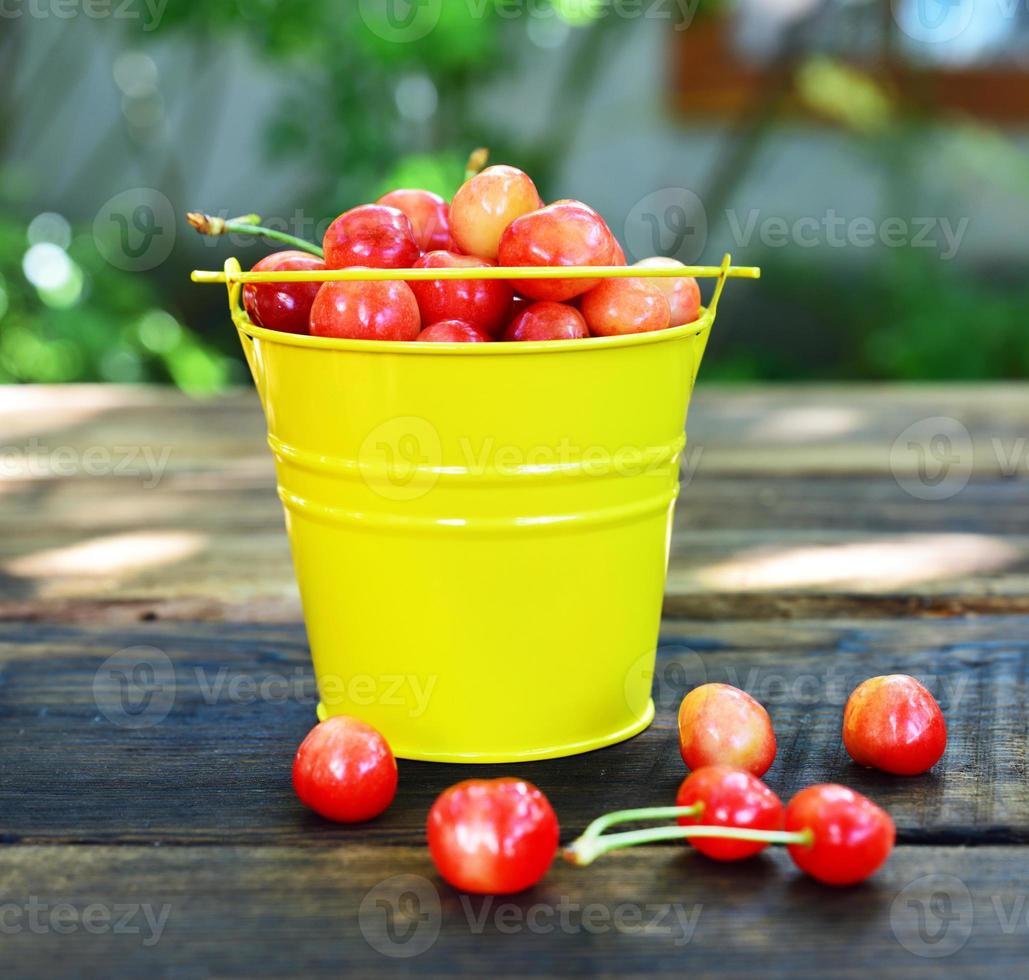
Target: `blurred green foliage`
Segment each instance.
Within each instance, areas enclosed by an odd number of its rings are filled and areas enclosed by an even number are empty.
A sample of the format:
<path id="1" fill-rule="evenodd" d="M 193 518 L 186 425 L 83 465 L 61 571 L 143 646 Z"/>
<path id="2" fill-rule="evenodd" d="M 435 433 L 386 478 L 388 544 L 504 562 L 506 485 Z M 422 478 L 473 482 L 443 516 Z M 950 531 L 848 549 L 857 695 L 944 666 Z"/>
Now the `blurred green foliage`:
<path id="1" fill-rule="evenodd" d="M 169 36 L 187 37 L 192 50 L 216 59 L 221 43 L 243 39 L 259 60 L 280 66 L 285 92 L 279 105 L 269 107 L 265 160 L 270 167 L 286 156 L 313 161 L 306 184 L 296 189 L 296 207 L 327 216 L 398 186 L 421 186 L 449 196 L 461 180 L 466 152 L 476 145 L 490 145 L 494 158 L 526 166 L 546 195 L 553 176 L 575 139 L 580 93 L 595 85 L 626 25 L 599 16 L 604 0 L 550 0 L 571 35 L 545 134 L 533 144 L 514 136 L 505 118 L 483 117 L 474 100 L 480 86 L 517 61 L 526 29 L 500 13 L 492 0 L 441 4 L 439 20 L 426 36 L 399 45 L 392 40 L 387 0 L 341 3 L 330 0 L 238 0 L 234 3 L 169 3 L 156 31 L 130 38 L 137 49 Z M 812 253 L 794 249 L 747 257 L 766 267 L 759 298 L 735 322 L 730 308 L 723 314 L 736 339 L 717 338 L 704 374 L 725 379 L 870 378 L 1017 378 L 1029 372 L 1029 351 L 1024 332 L 1029 293 L 1021 283 L 1006 283 L 910 249 L 879 249 L 873 258 L 839 274 L 816 267 Z M 158 277 L 114 269 L 100 256 L 88 228 L 68 229 L 67 242 L 51 242 L 64 256 L 50 255 L 61 273 L 58 285 L 33 283 L 25 271 L 28 223 L 11 176 L 0 165 L 0 381 L 166 381 L 202 395 L 246 377 L 230 334 L 221 348 L 187 327 Z M 923 134 L 915 121 L 901 116 L 891 94 L 872 78 L 829 57 L 799 58 L 794 71 L 794 90 L 815 111 L 851 133 L 856 153 L 890 161 L 889 213 L 903 215 L 917 177 L 910 159 Z M 1025 162 L 1000 132 L 952 125 L 957 135 L 942 166 L 1003 181 L 1018 196 L 1027 197 L 1029 174 Z M 396 84 L 402 77 L 431 78 L 437 106 L 430 119 L 414 125 L 397 110 Z M 702 0 L 701 14 L 723 6 L 723 0 Z M 435 7 L 413 5 L 416 18 Z M 757 159 L 760 138 L 747 149 Z M 718 189 L 723 201 L 733 184 Z"/>

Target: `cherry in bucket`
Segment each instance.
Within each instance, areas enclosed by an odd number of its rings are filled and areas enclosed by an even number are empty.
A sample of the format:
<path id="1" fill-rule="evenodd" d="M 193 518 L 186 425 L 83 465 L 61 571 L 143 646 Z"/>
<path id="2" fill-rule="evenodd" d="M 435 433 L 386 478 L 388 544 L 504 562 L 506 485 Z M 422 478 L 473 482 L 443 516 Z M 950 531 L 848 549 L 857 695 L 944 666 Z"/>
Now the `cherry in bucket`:
<path id="1" fill-rule="evenodd" d="M 522 171 L 514 167 L 503 165 L 493 165 L 469 178 L 455 193 L 450 209 L 451 234 L 456 245 L 462 252 L 482 258 L 497 259 L 501 237 L 514 220 L 541 207 L 542 203 L 533 181 Z"/>
<path id="2" fill-rule="evenodd" d="M 532 304 L 518 312 L 509 325 L 503 337 L 504 341 L 537 341 L 579 339 L 589 337 L 589 331 L 585 321 L 579 311 L 567 304 L 543 301 Z"/>
<path id="3" fill-rule="evenodd" d="M 449 221 L 449 207 L 444 198 L 437 194 L 425 190 L 415 189 L 397 189 L 382 196 L 376 203 L 380 205 L 395 208 L 404 213 L 411 222 L 415 240 L 420 250 L 424 252 L 449 248 L 451 244 Z"/>
<path id="4" fill-rule="evenodd" d="M 312 306 L 310 320 L 311 334 L 315 336 L 357 339 L 407 341 L 416 339 L 421 329 L 421 319 L 415 297 L 407 283 L 399 281 L 338 281 L 324 283 L 318 293 Z"/>
<path id="5" fill-rule="evenodd" d="M 668 300 L 670 307 L 670 318 L 672 327 L 694 322 L 698 318 L 701 299 L 700 289 L 696 279 L 692 277 L 650 278 L 647 282 L 662 291 Z M 672 258 L 656 256 L 641 260 L 634 265 L 639 268 L 683 268 L 683 264 Z"/>
<path id="6" fill-rule="evenodd" d="M 482 343 L 489 342 L 492 338 L 477 326 L 467 321 L 456 319 L 449 319 L 434 323 L 422 330 L 418 335 L 416 339 L 420 342 L 453 343 Z"/>
<path id="7" fill-rule="evenodd" d="M 412 266 L 421 254 L 411 222 L 405 214 L 396 208 L 379 205 L 363 205 L 344 212 L 330 224 L 323 238 L 323 247 L 327 268 L 334 269 L 358 266 L 373 268 L 404 268 Z"/>
<path id="8" fill-rule="evenodd" d="M 245 283 L 242 292 L 244 307 L 252 322 L 266 328 L 290 333 L 305 334 L 309 332 L 310 311 L 321 284 L 321 282 L 285 282 Z M 252 271 L 320 271 L 326 268 L 324 261 L 309 253 L 297 250 L 286 250 L 266 256 L 254 265 Z"/>
<path id="9" fill-rule="evenodd" d="M 398 778 L 395 758 L 385 738 L 371 726 L 353 717 L 341 715 L 329 718 L 314 727 L 297 750 L 293 765 L 293 784 L 300 801 L 327 819 L 345 823 L 362 822 L 377 816 L 389 806 L 396 793 Z"/>
<path id="10" fill-rule="evenodd" d="M 498 257 L 501 266 L 597 266 L 610 264 L 613 256 L 613 237 L 605 222 L 593 209 L 578 201 L 561 201 L 520 216 L 507 227 L 500 242 Z M 584 293 L 598 284 L 599 279 L 563 279 L 515 280 L 515 289 L 523 295 L 537 300 L 564 301 Z"/>
<path id="11" fill-rule="evenodd" d="M 671 325 L 671 312 L 668 300 L 664 293 L 654 285 L 639 279 L 609 279 L 601 282 L 582 297 L 581 310 L 592 336 L 612 336 L 663 330 Z"/>
<path id="12" fill-rule="evenodd" d="M 511 894 L 531 887 L 545 875 L 557 851 L 559 836 L 557 817 L 545 795 L 531 783 L 514 777 L 489 780 L 470 779 L 450 787 L 437 798 L 428 815 L 427 830 L 430 855 L 441 876 L 453 886 L 466 892 L 488 894 Z"/>
<path id="13" fill-rule="evenodd" d="M 934 697 L 920 682 L 908 675 L 895 674 L 873 677 L 863 682 L 853 691 L 845 706 L 843 724 L 843 742 L 854 762 L 899 775 L 917 775 L 928 771 L 940 760 L 946 748 L 947 735 L 944 717 Z"/>
<path id="14" fill-rule="evenodd" d="M 417 300 L 423 323 L 430 324 L 447 319 L 461 319 L 475 324 L 488 334 L 496 334 L 501 330 L 510 308 L 513 294 L 511 286 L 504 280 L 430 280 L 411 282 L 410 286 Z M 496 264 L 489 260 L 437 249 L 424 255 L 415 264 L 415 268 L 479 268 L 492 267 Z"/>
<path id="15" fill-rule="evenodd" d="M 678 722 L 681 754 L 686 765 L 693 769 L 709 765 L 726 765 L 746 770 L 756 776 L 762 776 L 772 764 L 776 751 L 776 739 L 768 713 L 762 705 L 744 691 L 723 683 L 709 683 L 696 688 L 684 697 L 679 709 Z"/>

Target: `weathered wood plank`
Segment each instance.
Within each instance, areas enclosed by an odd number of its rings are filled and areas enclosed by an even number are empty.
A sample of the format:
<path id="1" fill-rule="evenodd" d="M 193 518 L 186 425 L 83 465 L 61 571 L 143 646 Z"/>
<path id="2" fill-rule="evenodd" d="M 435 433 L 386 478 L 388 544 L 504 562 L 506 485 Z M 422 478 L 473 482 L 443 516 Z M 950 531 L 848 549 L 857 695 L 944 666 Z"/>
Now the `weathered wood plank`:
<path id="1" fill-rule="evenodd" d="M 0 864 L 0 896 L 5 912 L 4 967 L 8 976 L 174 977 L 389 976 L 412 973 L 425 976 L 636 975 L 850 977 L 925 977 L 935 968 L 963 978 L 1022 974 L 1029 949 L 1024 882 L 1029 872 L 1029 852 L 1021 848 L 899 848 L 872 881 L 851 890 L 830 890 L 800 876 L 782 850 L 739 865 L 716 864 L 683 847 L 657 847 L 612 856 L 585 870 L 557 864 L 540 885 L 508 898 L 463 897 L 437 878 L 424 847 L 376 848 L 354 843 L 318 850 L 282 847 L 8 847 Z"/>
<path id="2" fill-rule="evenodd" d="M 765 482 L 723 477 L 694 477 L 679 501 L 666 596 L 666 613 L 694 618 L 844 615 L 946 614 L 1029 611 L 1029 481 L 974 481 L 950 501 L 929 503 L 908 496 L 893 480 L 779 477 Z M 127 480 L 86 478 L 23 486 L 0 497 L 6 532 L 0 539 L 0 619 L 92 617 L 122 622 L 142 617 L 297 621 L 300 611 L 281 514 L 270 474 L 169 473 L 155 488 L 145 489 Z"/>
<path id="3" fill-rule="evenodd" d="M 656 674 L 657 721 L 640 737 L 596 754 L 536 764 L 476 767 L 476 775 L 523 774 L 550 794 L 570 833 L 601 813 L 634 802 L 659 804 L 671 799 L 685 772 L 677 750 L 675 712 L 683 692 L 703 681 L 725 681 L 746 688 L 768 706 L 779 735 L 779 754 L 767 780 L 784 798 L 813 781 L 842 781 L 878 799 L 894 815 L 902 841 L 924 843 L 1029 842 L 1029 721 L 1025 709 L 1029 663 L 1029 618 L 858 622 L 668 623 Z M 289 776 L 292 752 L 313 722 L 314 694 L 303 631 L 298 627 L 157 623 L 144 626 L 95 628 L 13 623 L 4 630 L 0 652 L 0 834 L 13 841 L 293 842 L 309 846 L 341 843 L 353 834 L 302 811 L 292 795 Z M 950 742 L 945 762 L 923 778 L 901 779 L 858 768 L 848 760 L 839 738 L 843 703 L 852 688 L 866 676 L 905 671 L 920 676 L 937 695 L 948 719 Z M 438 791 L 469 774 L 467 767 L 402 762 L 398 803 L 362 832 L 362 840 L 399 844 L 422 839 L 424 817 Z M 138 729 L 109 694 L 94 695 L 94 682 L 107 658 L 127 649 L 115 667 L 150 669 L 139 689 L 155 691 Z"/>
<path id="4" fill-rule="evenodd" d="M 1029 407 L 1029 386 L 881 386 L 700 389 L 692 415 L 666 602 L 667 614 L 697 618 L 793 616 L 1000 613 L 1029 611 L 1029 479 L 1029 445 L 1022 434 Z M 5 533 L 0 540 L 0 618 L 127 620 L 156 617 L 296 621 L 300 615 L 260 412 L 252 391 L 200 403 L 160 388 L 81 387 L 0 389 L 0 423 L 4 430 L 0 490 Z M 938 418 L 957 420 L 944 448 L 932 442 Z M 945 462 L 943 499 L 924 499 L 936 492 L 939 461 Z M 928 476 L 915 479 L 918 460 L 926 462 Z M 897 443 L 898 435 L 915 423 L 922 425 Z"/>

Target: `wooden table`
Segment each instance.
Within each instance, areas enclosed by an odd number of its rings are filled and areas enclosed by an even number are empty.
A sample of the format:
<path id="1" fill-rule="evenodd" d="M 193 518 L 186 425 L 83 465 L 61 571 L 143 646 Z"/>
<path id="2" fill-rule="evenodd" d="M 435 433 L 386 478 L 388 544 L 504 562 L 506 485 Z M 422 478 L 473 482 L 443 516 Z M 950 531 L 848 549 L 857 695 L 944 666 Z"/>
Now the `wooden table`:
<path id="1" fill-rule="evenodd" d="M 860 888 L 832 891 L 798 875 L 781 849 L 739 866 L 717 865 L 676 844 L 614 854 L 585 871 L 559 864 L 537 888 L 510 899 L 464 898 L 437 879 L 424 846 L 423 823 L 433 797 L 469 769 L 402 762 L 399 798 L 385 816 L 363 828 L 331 826 L 299 807 L 288 782 L 292 752 L 313 721 L 314 695 L 306 645 L 259 408 L 249 391 L 199 403 L 157 388 L 0 388 L 0 619 L 0 962 L 5 976 L 161 977 L 442 974 L 505 975 L 669 972 L 681 975 L 923 975 L 943 965 L 962 977 L 1021 972 L 1029 955 L 1029 714 L 1029 387 L 714 388 L 702 385 L 693 407 L 655 690 L 659 717 L 646 733 L 617 747 L 575 759 L 476 769 L 477 776 L 515 772 L 537 783 L 553 801 L 567 842 L 594 816 L 621 805 L 669 802 L 684 772 L 676 747 L 674 713 L 683 690 L 706 679 L 741 685 L 770 707 L 781 749 L 767 780 L 784 798 L 813 781 L 843 781 L 886 805 L 898 824 L 899 844 L 885 869 Z M 850 764 L 839 738 L 842 704 L 857 680 L 898 670 L 920 676 L 940 699 L 951 732 L 946 760 L 927 776 L 900 780 Z M 109 694 L 120 673 L 151 695 L 128 714 Z"/>

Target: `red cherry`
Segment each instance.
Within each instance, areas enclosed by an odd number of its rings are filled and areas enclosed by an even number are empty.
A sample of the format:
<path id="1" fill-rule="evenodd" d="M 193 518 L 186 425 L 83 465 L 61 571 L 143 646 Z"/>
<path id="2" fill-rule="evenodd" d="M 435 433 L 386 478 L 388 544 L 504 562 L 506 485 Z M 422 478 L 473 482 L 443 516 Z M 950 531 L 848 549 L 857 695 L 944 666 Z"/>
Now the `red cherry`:
<path id="1" fill-rule="evenodd" d="M 671 322 L 670 307 L 667 299 L 661 290 L 642 280 L 632 279 L 607 279 L 589 291 L 581 300 L 581 310 L 593 336 L 611 336 L 655 331 L 667 328 Z"/>
<path id="2" fill-rule="evenodd" d="M 533 181 L 523 172 L 513 167 L 500 165 L 489 167 L 465 182 L 454 196 L 450 209 L 451 234 L 460 252 L 496 260 L 501 236 L 513 220 L 540 207 L 542 203 Z"/>
<path id="3" fill-rule="evenodd" d="M 449 319 L 434 323 L 420 332 L 416 339 L 420 342 L 435 342 L 452 343 L 475 342 L 490 342 L 493 338 L 474 324 L 458 319 Z"/>
<path id="4" fill-rule="evenodd" d="M 899 775 L 916 775 L 928 771 L 943 756 L 947 739 L 945 720 L 938 704 L 929 691 L 912 676 L 898 674 L 873 677 L 861 683 L 850 696 L 845 707 L 843 723 L 843 742 L 854 762 Z"/>
<path id="5" fill-rule="evenodd" d="M 449 222 L 449 204 L 439 195 L 428 191 L 415 189 L 397 189 L 382 196 L 376 204 L 396 208 L 405 214 L 411 222 L 416 243 L 422 252 L 448 248 L 451 240 Z"/>
<path id="6" fill-rule="evenodd" d="M 776 753 L 776 738 L 766 709 L 745 692 L 727 684 L 709 683 L 696 688 L 685 696 L 679 708 L 678 721 L 681 754 L 687 766 L 692 769 L 713 765 L 724 765 L 742 769 L 756 776 L 762 776 L 771 765 Z"/>
<path id="7" fill-rule="evenodd" d="M 651 278 L 644 280 L 664 293 L 669 302 L 671 315 L 671 325 L 676 326 L 694 322 L 698 318 L 701 299 L 700 289 L 696 279 L 692 277 L 678 277 L 674 278 Z M 683 267 L 683 264 L 672 258 L 652 257 L 636 262 L 635 267 L 656 267 L 660 268 Z"/>
<path id="8" fill-rule="evenodd" d="M 584 203 L 572 201 L 561 201 L 519 217 L 509 225 L 500 242 L 499 261 L 502 266 L 561 266 L 606 265 L 611 261 L 613 236 L 601 217 Z M 549 280 L 516 280 L 514 284 L 519 293 L 538 300 L 557 301 L 568 300 L 597 286 L 598 279 L 553 279 Z"/>
<path id="9" fill-rule="evenodd" d="M 441 320 L 461 319 L 475 324 L 491 335 L 498 332 L 508 314 L 513 294 L 511 286 L 505 280 L 433 280 L 429 281 L 414 281 L 410 284 L 418 303 L 423 322 L 431 324 Z M 434 251 L 422 256 L 415 264 L 415 268 L 473 268 L 492 267 L 496 263 L 472 256 L 459 255 L 448 251 Z"/>
<path id="10" fill-rule="evenodd" d="M 247 314 L 253 323 L 269 329 L 298 334 L 308 334 L 310 310 L 322 282 L 278 283 L 246 283 L 241 293 Z M 296 271 L 323 270 L 327 267 L 322 260 L 309 253 L 296 250 L 287 250 L 268 255 L 254 265 L 252 271 Z"/>
<path id="11" fill-rule="evenodd" d="M 887 860 L 895 840 L 895 826 L 889 815 L 867 798 L 846 787 L 832 784 L 821 784 L 806 788 L 795 795 L 786 808 L 785 829 L 792 832 L 811 830 L 814 839 L 810 845 L 798 844 L 789 845 L 789 854 L 800 869 L 823 883 L 839 886 L 854 884 L 868 878 Z"/>
<path id="12" fill-rule="evenodd" d="M 517 314 L 507 328 L 503 336 L 504 341 L 535 341 L 577 339 L 588 337 L 589 333 L 584 319 L 574 307 L 562 303 L 550 302 L 538 302 L 530 305 Z"/>
<path id="13" fill-rule="evenodd" d="M 778 831 L 782 827 L 783 807 L 777 795 L 762 782 L 748 772 L 725 766 L 706 766 L 692 772 L 679 787 L 675 805 L 684 806 L 703 803 L 703 811 L 695 817 L 680 817 L 678 823 L 682 825 L 706 825 Z M 692 845 L 707 856 L 720 861 L 734 861 L 749 857 L 768 847 L 767 843 L 702 837 L 689 838 Z"/>
<path id="14" fill-rule="evenodd" d="M 378 731 L 358 719 L 348 716 L 334 716 L 315 726 L 302 742 L 295 755 L 293 766 L 293 784 L 300 801 L 327 819 L 346 823 L 366 821 L 383 812 L 395 797 L 398 779 L 396 762 L 388 743 Z"/>
<path id="15" fill-rule="evenodd" d="M 532 784 L 514 777 L 490 780 L 473 779 L 461 782 L 444 791 L 430 809 L 427 825 L 428 844 L 432 859 L 441 876 L 455 887 L 467 892 L 489 894 L 507 894 L 521 891 L 537 883 L 547 872 L 558 847 L 559 827 L 555 813 L 544 794 Z"/>
<path id="16" fill-rule="evenodd" d="M 411 222 L 405 214 L 396 208 L 379 205 L 361 205 L 341 214 L 328 227 L 323 240 L 323 247 L 327 267 L 333 269 L 357 266 L 377 268 L 410 268 L 421 254 Z"/>
<path id="17" fill-rule="evenodd" d="M 612 239 L 611 256 L 608 264 L 615 266 L 627 266 L 626 257 L 623 248 L 612 233 Z"/>
<path id="18" fill-rule="evenodd" d="M 397 281 L 372 282 L 368 281 L 324 282 L 311 308 L 310 331 L 313 336 L 344 338 L 405 341 L 416 339 L 421 325 L 417 302 L 407 282 Z"/>

